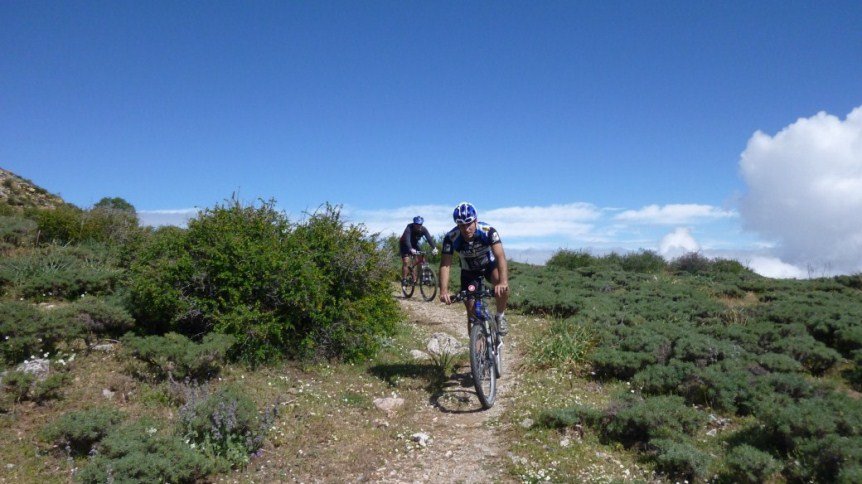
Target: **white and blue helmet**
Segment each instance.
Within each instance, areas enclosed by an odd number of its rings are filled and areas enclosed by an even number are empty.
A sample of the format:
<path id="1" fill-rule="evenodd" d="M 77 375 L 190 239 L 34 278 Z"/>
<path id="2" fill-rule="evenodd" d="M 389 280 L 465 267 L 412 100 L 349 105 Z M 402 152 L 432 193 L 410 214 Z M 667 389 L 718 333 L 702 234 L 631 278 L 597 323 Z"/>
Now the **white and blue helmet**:
<path id="1" fill-rule="evenodd" d="M 424 220 L 422 216 L 417 216 L 413 218 L 413 223 L 415 224 L 422 225 L 424 222 Z"/>
<path id="2" fill-rule="evenodd" d="M 477 220 L 477 213 L 473 205 L 467 202 L 463 202 L 456 206 L 453 213 L 453 218 L 456 224 L 469 224 Z"/>

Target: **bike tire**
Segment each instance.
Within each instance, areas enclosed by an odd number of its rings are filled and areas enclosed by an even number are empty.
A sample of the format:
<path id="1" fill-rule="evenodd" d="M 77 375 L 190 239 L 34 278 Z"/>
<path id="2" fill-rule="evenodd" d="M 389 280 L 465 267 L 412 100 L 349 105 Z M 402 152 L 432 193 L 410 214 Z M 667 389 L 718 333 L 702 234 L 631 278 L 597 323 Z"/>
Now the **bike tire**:
<path id="1" fill-rule="evenodd" d="M 415 289 L 415 282 L 411 277 L 406 284 L 402 282 L 401 288 L 403 296 L 406 298 L 411 298 L 414 293 Z"/>
<path id="2" fill-rule="evenodd" d="M 487 341 L 482 327 L 478 324 L 474 324 L 471 328 L 470 335 L 470 353 L 471 371 L 477 395 L 484 409 L 489 409 L 494 405 L 496 394 L 496 370 L 494 369 L 495 363 L 494 359 L 491 355 L 491 349 L 487 347 Z"/>
<path id="3" fill-rule="evenodd" d="M 437 284 L 438 284 L 436 276 L 430 267 L 426 267 L 422 269 L 422 273 L 420 277 L 420 291 L 424 300 L 430 302 L 436 297 L 437 291 Z"/>
<path id="4" fill-rule="evenodd" d="M 496 339 L 498 344 L 496 354 L 496 361 L 494 366 L 496 377 L 497 379 L 501 378 L 503 371 L 503 346 L 502 338 L 498 335 Z"/>

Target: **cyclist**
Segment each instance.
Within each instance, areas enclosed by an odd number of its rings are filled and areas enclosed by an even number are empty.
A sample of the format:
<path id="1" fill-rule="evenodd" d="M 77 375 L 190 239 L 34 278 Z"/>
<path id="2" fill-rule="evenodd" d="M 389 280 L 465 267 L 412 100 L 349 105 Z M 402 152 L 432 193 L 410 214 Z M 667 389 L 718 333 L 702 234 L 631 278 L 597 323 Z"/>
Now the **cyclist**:
<path id="1" fill-rule="evenodd" d="M 420 215 L 413 218 L 413 222 L 407 225 L 399 241 L 400 250 L 400 254 L 402 261 L 402 284 L 407 284 L 408 280 L 410 256 L 418 254 L 419 242 L 424 237 L 427 242 L 432 248 L 432 253 L 436 255 L 437 250 L 433 240 L 427 228 L 423 226 L 424 220 Z"/>
<path id="2" fill-rule="evenodd" d="M 451 305 L 451 296 L 448 289 L 450 268 L 453 252 L 458 252 L 461 260 L 461 290 L 466 290 L 469 285 L 478 285 L 483 277 L 494 284 L 494 293 L 496 302 L 498 329 L 501 335 L 507 334 L 509 329 L 505 314 L 508 297 L 508 271 L 506 258 L 498 232 L 488 224 L 478 221 L 476 209 L 469 203 L 463 202 L 454 209 L 453 218 L 457 226 L 447 233 L 443 242 L 442 257 L 439 271 L 440 301 Z M 472 309 L 472 301 L 465 301 L 468 314 Z"/>

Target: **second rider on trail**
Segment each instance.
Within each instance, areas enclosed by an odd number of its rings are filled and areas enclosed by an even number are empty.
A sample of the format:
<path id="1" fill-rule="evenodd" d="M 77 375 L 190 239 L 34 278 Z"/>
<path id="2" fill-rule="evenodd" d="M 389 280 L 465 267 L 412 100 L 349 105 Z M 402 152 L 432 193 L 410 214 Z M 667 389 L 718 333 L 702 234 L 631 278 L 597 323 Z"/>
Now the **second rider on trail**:
<path id="1" fill-rule="evenodd" d="M 501 335 L 508 334 L 508 326 L 505 315 L 508 297 L 508 270 L 506 258 L 498 232 L 488 224 L 478 221 L 476 209 L 470 204 L 464 201 L 455 208 L 453 218 L 457 226 L 447 233 L 444 239 L 439 274 L 440 301 L 451 305 L 451 296 L 448 289 L 451 263 L 453 253 L 458 252 L 461 259 L 461 291 L 466 290 L 471 284 L 478 287 L 483 277 L 494 284 L 494 293 L 496 302 L 498 330 Z M 464 301 L 469 315 L 474 301 Z M 468 315 L 468 335 L 470 329 Z"/>
<path id="2" fill-rule="evenodd" d="M 410 257 L 419 253 L 419 246 L 420 240 L 424 237 L 426 241 L 432 249 L 432 253 L 436 254 L 437 250 L 433 240 L 427 228 L 423 226 L 424 219 L 420 216 L 413 217 L 413 223 L 407 225 L 399 241 L 400 250 L 400 254 L 402 261 L 402 286 L 407 284 L 408 278 L 411 277 L 415 280 L 417 279 L 417 274 L 409 274 Z"/>

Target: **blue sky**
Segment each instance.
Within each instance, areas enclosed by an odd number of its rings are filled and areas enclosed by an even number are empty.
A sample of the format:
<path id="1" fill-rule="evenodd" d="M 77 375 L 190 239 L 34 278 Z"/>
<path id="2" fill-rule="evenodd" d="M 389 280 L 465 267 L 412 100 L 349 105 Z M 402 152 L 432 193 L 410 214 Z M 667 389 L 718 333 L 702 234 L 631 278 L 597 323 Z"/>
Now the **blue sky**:
<path id="1" fill-rule="evenodd" d="M 209 207 L 238 192 L 242 199 L 271 198 L 295 218 L 327 201 L 343 205 L 345 214 L 373 230 L 400 232 L 414 213 L 423 213 L 433 234 L 449 229 L 451 207 L 463 200 L 474 202 L 485 220 L 498 228 L 512 255 L 537 262 L 558 247 L 599 251 L 649 249 L 671 256 L 685 249 L 738 258 L 770 275 L 804 277 L 806 272 L 862 272 L 862 228 L 853 184 L 862 181 L 862 75 L 862 3 L 857 1 L 659 2 L 351 2 L 40 2 L 0 1 L 0 165 L 85 208 L 105 196 L 123 196 L 151 223 L 182 219 L 195 207 Z"/>

